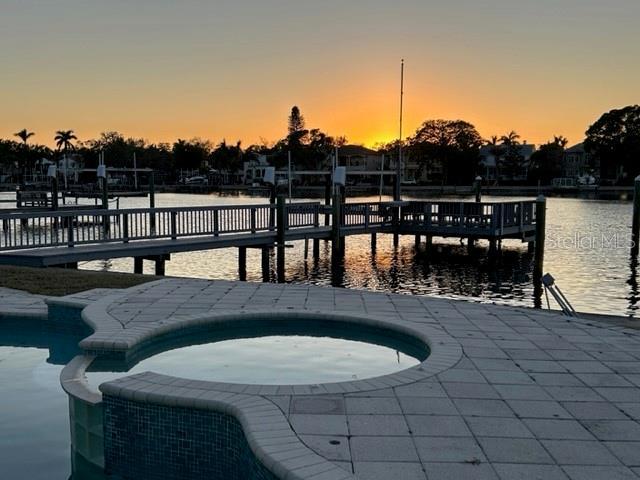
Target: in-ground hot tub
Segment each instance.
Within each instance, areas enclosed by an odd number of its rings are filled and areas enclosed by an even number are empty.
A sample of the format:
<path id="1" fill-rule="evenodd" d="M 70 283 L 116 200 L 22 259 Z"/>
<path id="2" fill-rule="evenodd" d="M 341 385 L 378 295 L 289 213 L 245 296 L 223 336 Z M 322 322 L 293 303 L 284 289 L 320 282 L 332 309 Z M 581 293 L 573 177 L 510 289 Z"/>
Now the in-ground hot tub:
<path id="1" fill-rule="evenodd" d="M 212 326 L 208 329 L 195 332 L 178 332 L 150 343 L 126 362 L 116 362 L 97 359 L 87 373 L 89 385 L 97 387 L 102 383 L 124 375 L 113 370 L 126 371 L 127 375 L 148 371 L 188 379 L 256 385 L 295 385 L 353 381 L 391 374 L 418 365 L 429 356 L 429 347 L 421 340 L 401 332 L 364 325 L 341 322 L 329 322 L 315 319 L 283 320 L 248 319 L 235 321 L 223 327 Z"/>
<path id="2" fill-rule="evenodd" d="M 105 471 L 120 478 L 203 478 L 272 480 L 278 478 L 306 479 L 321 469 L 327 478 L 345 479 L 345 471 L 328 462 L 303 444 L 292 429 L 285 415 L 272 396 L 303 396 L 331 405 L 336 395 L 381 389 L 419 381 L 450 367 L 460 358 L 459 344 L 443 332 L 426 324 L 408 322 L 395 318 L 315 312 L 249 312 L 188 318 L 168 324 L 158 324 L 149 329 L 113 329 L 113 340 L 91 343 L 91 337 L 80 342 L 87 354 L 75 358 L 63 376 L 63 385 L 72 398 L 72 405 L 84 404 L 71 413 L 72 432 L 102 431 L 104 458 Z M 73 448 L 87 451 L 87 458 L 95 453 L 96 445 L 80 442 Z M 102 426 L 95 423 L 97 417 L 103 417 Z"/>

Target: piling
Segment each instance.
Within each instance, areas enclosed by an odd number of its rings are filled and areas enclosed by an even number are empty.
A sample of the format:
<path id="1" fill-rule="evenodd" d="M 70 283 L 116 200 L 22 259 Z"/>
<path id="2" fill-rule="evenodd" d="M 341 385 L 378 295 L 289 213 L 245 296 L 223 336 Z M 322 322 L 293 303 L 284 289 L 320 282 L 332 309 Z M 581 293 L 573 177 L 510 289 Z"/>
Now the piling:
<path id="1" fill-rule="evenodd" d="M 306 260 L 308 259 L 309 247 L 309 241 L 308 237 L 305 237 L 304 242 L 304 260 Z"/>
<path id="2" fill-rule="evenodd" d="M 318 259 L 320 255 L 320 239 L 316 238 L 314 238 L 313 241 L 313 257 L 314 259 Z"/>
<path id="3" fill-rule="evenodd" d="M 415 235 L 414 242 L 416 250 L 417 249 L 420 247 L 421 240 L 421 236 L 419 235 Z"/>
<path id="4" fill-rule="evenodd" d="M 149 219 L 149 223 L 151 231 L 155 232 L 156 227 L 155 210 L 154 212 L 155 206 L 155 176 L 152 170 L 149 175 L 149 206 L 151 210 Z"/>
<path id="5" fill-rule="evenodd" d="M 134 257 L 134 273 L 137 274 L 143 274 L 143 257 Z"/>
<path id="6" fill-rule="evenodd" d="M 165 259 L 162 257 L 160 257 L 155 260 L 155 275 L 158 276 L 164 276 L 165 274 Z"/>
<path id="7" fill-rule="evenodd" d="M 475 239 L 472 237 L 468 237 L 467 246 L 467 252 L 471 254 L 475 245 Z"/>
<path id="8" fill-rule="evenodd" d="M 284 283 L 285 279 L 285 243 L 286 221 L 286 197 L 283 195 L 278 195 L 276 208 L 277 248 L 277 279 L 278 283 Z"/>
<path id="9" fill-rule="evenodd" d="M 341 223 L 342 219 L 341 210 L 341 196 L 338 189 L 333 195 L 332 216 L 332 232 L 331 236 L 332 244 L 332 256 L 339 255 L 342 250 L 342 246 L 343 240 L 341 236 Z"/>
<path id="10" fill-rule="evenodd" d="M 58 182 L 57 177 L 51 177 L 51 188 L 52 200 L 51 207 L 53 211 L 59 210 L 58 209 Z"/>
<path id="11" fill-rule="evenodd" d="M 637 256 L 639 251 L 640 235 L 640 176 L 635 178 L 634 185 L 633 210 L 632 225 L 632 239 L 631 252 L 632 256 Z"/>
<path id="12" fill-rule="evenodd" d="M 475 199 L 476 203 L 480 203 L 481 201 L 481 195 L 482 177 L 478 175 L 475 179 L 474 185 L 475 195 Z"/>
<path id="13" fill-rule="evenodd" d="M 331 204 L 331 177 L 330 175 L 326 175 L 325 180 L 325 207 L 329 207 Z M 325 226 L 329 226 L 330 222 L 330 215 L 329 213 L 325 213 L 325 223 L 324 221 Z"/>
<path id="14" fill-rule="evenodd" d="M 108 210 L 109 206 L 108 201 L 108 183 L 106 175 L 100 178 L 102 186 L 102 209 Z M 105 236 L 108 236 L 110 231 L 110 219 L 109 215 L 103 215 L 102 219 L 103 221 L 103 225 Z"/>
<path id="15" fill-rule="evenodd" d="M 261 247 L 261 262 L 262 278 L 263 282 L 269 282 L 270 278 L 270 249 L 267 247 Z"/>
<path id="16" fill-rule="evenodd" d="M 546 206 L 546 201 L 545 196 L 541 195 L 536 198 L 536 223 L 535 240 L 534 263 L 534 273 L 533 271 L 534 288 L 541 288 L 541 282 L 543 274 L 544 253 L 545 239 Z"/>
<path id="17" fill-rule="evenodd" d="M 371 232 L 371 251 L 373 255 L 376 251 L 377 247 L 377 235 L 374 231 L 372 234 Z"/>
<path id="18" fill-rule="evenodd" d="M 238 247 L 238 258 L 239 280 L 242 281 L 246 281 L 246 276 L 247 272 L 246 267 L 246 259 L 247 247 Z"/>

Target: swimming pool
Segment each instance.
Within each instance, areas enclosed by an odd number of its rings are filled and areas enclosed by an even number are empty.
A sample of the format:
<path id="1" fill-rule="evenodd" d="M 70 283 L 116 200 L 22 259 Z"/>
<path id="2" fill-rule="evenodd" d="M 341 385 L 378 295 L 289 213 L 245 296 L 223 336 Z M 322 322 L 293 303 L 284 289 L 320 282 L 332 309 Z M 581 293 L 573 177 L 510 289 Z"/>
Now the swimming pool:
<path id="1" fill-rule="evenodd" d="M 204 478 L 270 480 L 286 476 L 288 470 L 273 472 L 269 454 L 265 459 L 263 448 L 273 442 L 289 442 L 281 448 L 295 448 L 313 462 L 328 462 L 300 442 L 283 411 L 264 394 L 320 395 L 338 391 L 343 393 L 406 384 L 436 373 L 458 358 L 442 348 L 450 340 L 428 325 L 405 324 L 391 318 L 333 313 L 294 311 L 226 313 L 184 318 L 169 324 L 160 322 L 151 329 L 127 328 L 107 329 L 113 340 L 101 340 L 102 317 L 81 317 L 95 328 L 92 332 L 80 318 L 83 307 L 62 301 L 50 305 L 48 320 L 0 318 L 0 366 L 1 381 L 0 426 L 7 434 L 0 442 L 0 460 L 9 478 L 103 479 L 115 474 L 117 478 Z M 65 331 L 55 332 L 46 327 L 52 324 Z M 339 468 L 329 464 L 324 469 Z"/>
<path id="2" fill-rule="evenodd" d="M 71 458 L 67 396 L 60 386 L 59 375 L 64 366 L 79 352 L 78 341 L 86 335 L 86 331 L 61 333 L 49 330 L 40 320 L 33 319 L 0 317 L 0 432 L 0 464 L 2 468 L 1 478 L 27 478 L 31 480 L 68 479 L 71 474 Z"/>

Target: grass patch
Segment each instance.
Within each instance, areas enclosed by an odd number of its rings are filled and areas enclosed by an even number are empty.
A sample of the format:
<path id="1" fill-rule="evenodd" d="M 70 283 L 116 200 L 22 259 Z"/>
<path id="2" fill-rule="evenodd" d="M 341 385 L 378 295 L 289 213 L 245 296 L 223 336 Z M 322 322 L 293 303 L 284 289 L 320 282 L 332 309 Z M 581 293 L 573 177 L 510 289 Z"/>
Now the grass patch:
<path id="1" fill-rule="evenodd" d="M 0 287 L 12 288 L 35 294 L 54 296 L 62 296 L 97 288 L 118 288 L 123 289 L 162 278 L 157 276 L 110 272 L 104 272 L 68 269 L 54 268 L 37 268 L 0 265 Z"/>

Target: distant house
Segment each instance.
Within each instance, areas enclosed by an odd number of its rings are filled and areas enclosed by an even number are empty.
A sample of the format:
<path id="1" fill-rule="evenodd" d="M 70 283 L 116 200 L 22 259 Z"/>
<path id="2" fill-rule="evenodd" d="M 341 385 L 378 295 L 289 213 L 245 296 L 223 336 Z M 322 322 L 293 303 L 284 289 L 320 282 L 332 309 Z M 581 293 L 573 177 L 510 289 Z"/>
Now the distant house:
<path id="1" fill-rule="evenodd" d="M 339 166 L 345 166 L 348 171 L 379 171 L 381 168 L 382 155 L 377 152 L 376 151 L 360 145 L 344 145 L 338 149 Z"/>
<path id="2" fill-rule="evenodd" d="M 260 183 L 264 177 L 265 169 L 270 166 L 266 155 L 259 154 L 254 156 L 249 160 L 243 162 L 243 166 L 242 183 L 247 184 Z"/>
<path id="3" fill-rule="evenodd" d="M 563 176 L 565 177 L 572 178 L 581 177 L 585 175 L 593 175 L 595 178 L 600 176 L 599 165 L 596 165 L 595 159 L 585 150 L 584 143 L 580 143 L 565 150 L 563 160 Z"/>
<path id="4" fill-rule="evenodd" d="M 78 182 L 79 176 L 85 165 L 83 157 L 78 154 L 67 154 L 58 160 L 57 165 L 58 176 L 65 179 L 65 183 L 68 181 Z"/>
<path id="5" fill-rule="evenodd" d="M 424 161 L 411 155 L 410 153 L 406 153 L 403 157 L 403 181 L 413 181 L 423 183 L 439 183 L 442 181 L 444 174 L 444 166 L 442 161 L 438 159 L 433 159 L 429 161 Z M 395 161 L 393 163 L 395 167 Z"/>
<path id="6" fill-rule="evenodd" d="M 534 144 L 528 144 L 526 141 L 521 144 L 517 145 L 518 152 L 523 159 L 518 167 L 517 171 L 508 173 L 504 168 L 501 168 L 504 161 L 504 155 L 498 159 L 493 152 L 495 147 L 491 145 L 485 145 L 481 147 L 479 152 L 480 160 L 481 175 L 487 181 L 519 181 L 526 180 L 531 158 L 536 149 Z M 503 145 L 498 145 L 505 148 L 507 148 Z"/>

